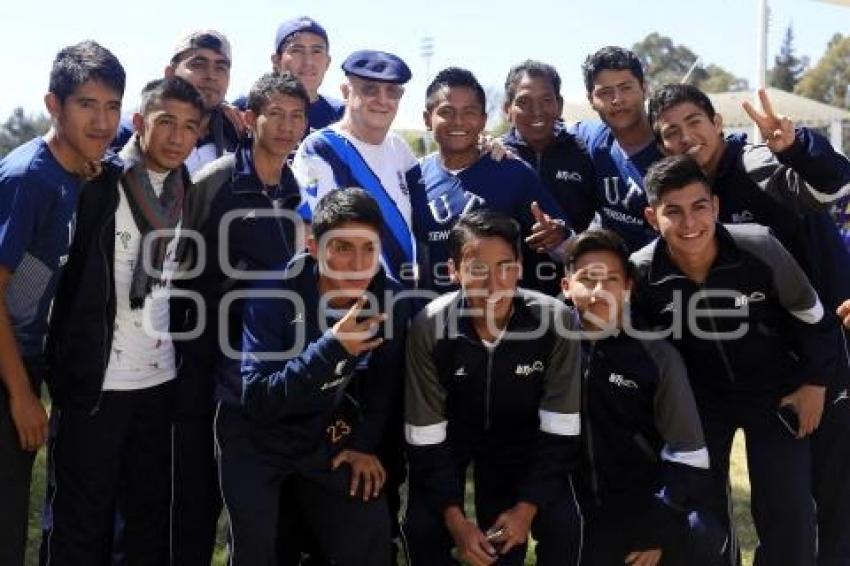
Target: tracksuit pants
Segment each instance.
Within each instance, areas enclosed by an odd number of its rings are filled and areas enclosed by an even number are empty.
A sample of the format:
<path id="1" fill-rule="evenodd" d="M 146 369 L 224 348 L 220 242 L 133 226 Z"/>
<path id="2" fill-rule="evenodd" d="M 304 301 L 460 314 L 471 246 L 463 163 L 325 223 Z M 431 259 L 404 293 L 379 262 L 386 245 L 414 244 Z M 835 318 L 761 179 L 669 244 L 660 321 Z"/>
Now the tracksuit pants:
<path id="1" fill-rule="evenodd" d="M 21 448 L 17 430 L 12 419 L 6 388 L 0 383 L 0 566 L 20 566 L 24 564 L 28 527 L 30 485 L 35 452 L 26 451 Z M 24 365 L 34 392 L 39 396 L 45 368 L 42 358 L 24 358 Z"/>
<path id="2" fill-rule="evenodd" d="M 53 407 L 48 457 L 48 485 L 44 514 L 44 530 L 41 548 L 41 566 L 59 566 L 64 565 L 96 566 L 110 564 L 116 511 L 123 517 L 122 540 L 123 559 L 128 566 L 145 565 L 158 566 L 167 565 L 169 560 L 169 519 L 171 459 L 171 430 L 174 384 L 170 382 L 150 388 L 131 391 L 104 391 L 95 410 L 70 405 Z"/>
<path id="3" fill-rule="evenodd" d="M 713 474 L 712 496 L 706 500 L 712 505 L 709 510 L 721 523 L 723 529 L 731 533 L 731 507 L 728 488 L 729 460 L 734 434 L 739 427 L 744 431 L 751 492 L 751 510 L 759 541 L 754 560 L 754 566 L 815 565 L 815 543 L 816 539 L 815 508 L 811 493 L 811 458 L 808 438 L 796 439 L 784 427 L 775 414 L 776 403 L 750 403 L 737 400 L 709 404 L 697 397 Z M 732 559 L 737 553 L 737 548 L 729 548 Z"/>
<path id="4" fill-rule="evenodd" d="M 182 566 L 210 566 L 215 544 L 217 524 L 222 508 L 221 494 L 218 480 L 213 429 L 213 414 L 207 415 L 178 415 L 174 421 L 171 440 L 173 464 L 171 517 L 171 564 Z"/>
<path id="5" fill-rule="evenodd" d="M 535 552 L 538 566 L 566 566 L 578 564 L 581 545 L 581 518 L 570 478 L 564 478 L 563 488 L 552 500 L 539 509 L 531 525 L 531 533 L 537 542 Z M 410 566 L 453 566 L 458 563 L 451 555 L 454 542 L 444 522 L 441 510 L 435 508 L 412 476 L 409 484 L 407 513 L 402 529 L 408 552 Z M 478 462 L 473 469 L 475 511 L 477 522 L 482 531 L 486 531 L 501 513 L 510 509 L 517 503 L 518 473 L 505 466 Z M 508 554 L 500 557 L 496 564 L 507 566 L 520 566 L 525 563 L 527 544 L 513 548 Z M 463 465 L 456 471 L 463 479 L 467 465 Z"/>
<path id="6" fill-rule="evenodd" d="M 723 549 L 727 541 L 727 534 L 714 517 L 705 512 L 695 511 L 685 514 L 668 509 L 651 495 L 641 498 L 630 498 L 628 502 L 606 502 L 599 506 L 583 505 L 582 510 L 585 521 L 581 566 L 622 566 L 627 556 L 634 551 L 662 548 L 662 563 L 666 566 L 720 566 L 723 562 Z"/>
<path id="7" fill-rule="evenodd" d="M 390 523 L 386 499 L 383 495 L 367 502 L 349 496 L 350 469 L 344 466 L 335 471 L 331 471 L 329 454 L 323 450 L 309 458 L 284 454 L 265 441 L 265 432 L 235 408 L 220 403 L 215 421 L 215 429 L 220 480 L 224 504 L 230 517 L 231 566 L 277 566 L 293 558 L 292 549 L 278 548 L 278 528 L 294 520 L 303 521 L 317 541 L 321 553 L 330 563 L 340 566 L 387 566 L 390 562 Z M 280 501 L 280 494 L 290 488 L 294 498 L 287 504 Z"/>
<path id="8" fill-rule="evenodd" d="M 818 558 L 817 562 L 819 566 L 850 566 L 850 399 L 846 382 L 843 387 L 829 390 L 826 397 L 824 413 L 819 427 L 811 437 L 812 461 L 812 492 L 817 505 L 817 536 Z"/>

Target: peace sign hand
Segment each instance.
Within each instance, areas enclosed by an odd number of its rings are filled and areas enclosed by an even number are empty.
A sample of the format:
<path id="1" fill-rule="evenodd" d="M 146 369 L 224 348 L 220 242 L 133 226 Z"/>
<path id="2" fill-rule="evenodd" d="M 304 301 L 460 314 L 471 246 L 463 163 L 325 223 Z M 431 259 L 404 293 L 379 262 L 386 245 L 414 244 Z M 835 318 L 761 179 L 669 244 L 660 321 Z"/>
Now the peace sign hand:
<path id="1" fill-rule="evenodd" d="M 382 313 L 358 321 L 359 316 L 367 301 L 366 296 L 361 296 L 350 308 L 346 314 L 330 329 L 333 335 L 350 355 L 355 356 L 378 347 L 383 341 L 382 337 L 375 338 L 376 331 L 380 323 L 386 319 L 386 315 Z"/>
<path id="2" fill-rule="evenodd" d="M 786 116 L 777 116 L 774 111 L 765 89 L 759 89 L 758 93 L 763 113 L 757 111 L 749 101 L 744 101 L 742 105 L 744 109 L 758 127 L 767 146 L 773 153 L 779 153 L 790 148 L 796 139 L 794 125 L 791 119 Z"/>

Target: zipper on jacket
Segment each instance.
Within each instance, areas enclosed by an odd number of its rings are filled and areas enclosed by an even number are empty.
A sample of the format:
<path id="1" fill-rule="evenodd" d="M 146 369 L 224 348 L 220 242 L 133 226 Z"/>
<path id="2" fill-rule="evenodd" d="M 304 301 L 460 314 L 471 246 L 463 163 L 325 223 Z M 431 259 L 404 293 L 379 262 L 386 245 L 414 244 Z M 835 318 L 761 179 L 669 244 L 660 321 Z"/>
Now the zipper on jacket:
<path id="1" fill-rule="evenodd" d="M 290 243 L 281 224 L 281 218 L 277 216 L 273 217 L 274 222 L 278 229 L 284 246 L 289 257 L 291 258 L 294 252 L 290 248 Z M 277 211 L 281 210 L 281 206 L 279 206 L 277 201 L 270 196 L 264 189 L 260 192 L 268 201 L 273 211 L 277 212 Z"/>
<path id="2" fill-rule="evenodd" d="M 485 347 L 487 358 L 487 363 L 485 379 L 485 385 L 486 389 L 485 394 L 486 397 L 485 402 L 485 430 L 489 430 L 491 426 L 491 409 L 492 387 L 492 367 L 495 348 L 489 348 Z"/>
<path id="3" fill-rule="evenodd" d="M 100 390 L 97 401 L 93 408 L 89 413 L 91 417 L 99 411 L 103 396 L 103 382 L 107 369 L 109 356 L 109 352 L 111 345 L 109 338 L 109 317 L 105 315 L 103 326 L 104 333 L 103 348 L 101 363 L 102 369 Z M 98 240 L 98 247 L 103 257 L 104 272 L 106 281 L 106 288 L 108 292 L 106 303 L 106 307 L 108 310 L 109 301 L 113 292 L 112 283 L 110 276 L 108 255 L 103 247 L 103 234 L 107 227 L 115 216 L 115 210 L 107 219 L 101 230 L 101 236 Z"/>
<path id="4" fill-rule="evenodd" d="M 713 341 L 726 371 L 730 382 L 736 382 L 735 375 L 721 342 L 715 338 Z M 719 334 L 712 313 L 713 310 L 709 305 L 707 309 L 708 318 L 711 329 L 715 336 Z M 700 290 L 701 291 L 707 290 L 703 282 L 697 285 Z"/>
<path id="5" fill-rule="evenodd" d="M 536 170 L 537 173 L 540 174 L 542 167 L 543 156 L 543 152 L 535 152 Z"/>
<path id="6" fill-rule="evenodd" d="M 601 506 L 599 482 L 594 455 L 593 438 L 589 406 L 590 370 L 595 351 L 596 344 L 592 342 L 587 359 L 587 363 L 582 373 L 583 379 L 581 400 L 582 404 L 582 411 L 585 416 L 585 423 L 587 454 L 590 470 L 590 474 L 591 488 L 596 506 Z"/>

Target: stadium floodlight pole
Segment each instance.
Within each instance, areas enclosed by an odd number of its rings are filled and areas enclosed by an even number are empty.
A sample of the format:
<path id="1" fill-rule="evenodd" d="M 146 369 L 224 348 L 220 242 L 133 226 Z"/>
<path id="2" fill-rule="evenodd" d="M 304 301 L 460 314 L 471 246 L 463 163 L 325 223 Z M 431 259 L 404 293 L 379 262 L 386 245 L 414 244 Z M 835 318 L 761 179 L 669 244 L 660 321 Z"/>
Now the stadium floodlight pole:
<path id="1" fill-rule="evenodd" d="M 698 56 L 694 62 L 680 81 L 680 84 L 687 84 L 691 76 L 694 71 L 701 63 L 701 57 Z"/>
<path id="2" fill-rule="evenodd" d="M 753 104 L 757 107 L 760 105 L 758 91 L 766 86 L 767 35 L 768 33 L 768 9 L 767 0 L 757 0 L 757 10 L 756 59 L 756 74 L 755 72 L 756 85 Z M 753 126 L 753 138 L 755 144 L 761 142 L 761 133 L 757 125 Z"/>

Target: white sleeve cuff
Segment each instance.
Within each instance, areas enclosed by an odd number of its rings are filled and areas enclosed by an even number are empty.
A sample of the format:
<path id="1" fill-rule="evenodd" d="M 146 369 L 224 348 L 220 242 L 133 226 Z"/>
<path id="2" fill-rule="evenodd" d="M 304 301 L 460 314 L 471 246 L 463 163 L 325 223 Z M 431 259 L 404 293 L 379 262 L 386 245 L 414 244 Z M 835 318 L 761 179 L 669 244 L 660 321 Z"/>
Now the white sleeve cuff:
<path id="1" fill-rule="evenodd" d="M 662 451 L 661 455 L 662 459 L 672 462 L 702 469 L 709 469 L 709 454 L 706 448 L 693 451 L 674 451 L 670 450 L 669 446 L 665 446 Z"/>
<path id="2" fill-rule="evenodd" d="M 405 423 L 405 437 L 408 444 L 415 446 L 425 446 L 438 444 L 446 441 L 447 429 L 447 420 L 433 425 L 417 426 Z"/>
<path id="3" fill-rule="evenodd" d="M 542 410 L 539 410 L 540 430 L 547 433 L 565 436 L 578 436 L 580 433 L 580 417 L 579 413 L 559 413 Z"/>

